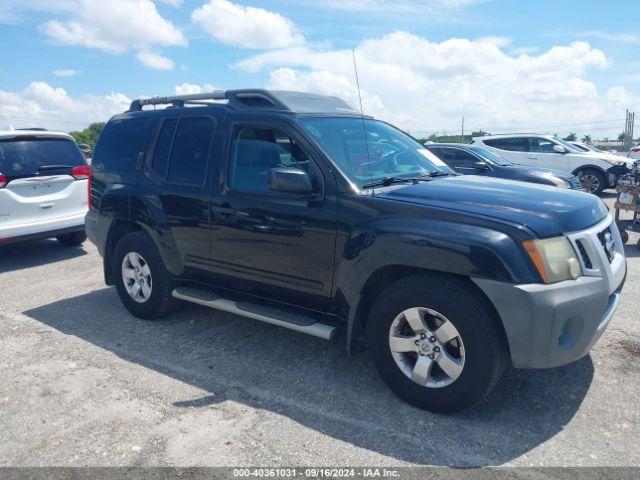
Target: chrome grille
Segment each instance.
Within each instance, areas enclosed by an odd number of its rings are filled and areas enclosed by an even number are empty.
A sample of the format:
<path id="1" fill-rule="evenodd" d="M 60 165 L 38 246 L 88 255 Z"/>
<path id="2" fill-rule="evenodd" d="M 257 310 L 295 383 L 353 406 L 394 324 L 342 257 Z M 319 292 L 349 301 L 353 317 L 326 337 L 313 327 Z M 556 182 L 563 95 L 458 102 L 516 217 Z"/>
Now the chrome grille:
<path id="1" fill-rule="evenodd" d="M 598 238 L 603 249 L 606 255 L 610 264 L 612 262 L 615 252 L 615 242 L 613 236 L 609 227 L 598 233 Z"/>
<path id="2" fill-rule="evenodd" d="M 583 240 L 577 240 L 576 243 L 578 250 L 583 262 L 584 266 L 588 269 L 592 269 L 593 265 L 590 258 L 589 257 L 582 241 Z"/>

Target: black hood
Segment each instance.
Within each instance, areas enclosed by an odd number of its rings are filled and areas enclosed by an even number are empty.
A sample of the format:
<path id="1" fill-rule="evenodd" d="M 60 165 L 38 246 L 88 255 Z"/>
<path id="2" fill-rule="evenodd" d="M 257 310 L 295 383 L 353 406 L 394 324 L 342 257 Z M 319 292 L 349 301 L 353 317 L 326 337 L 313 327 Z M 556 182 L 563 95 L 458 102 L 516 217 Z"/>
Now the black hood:
<path id="1" fill-rule="evenodd" d="M 556 177 L 566 181 L 568 181 L 575 176 L 570 173 L 559 170 L 535 167 L 531 167 L 524 165 L 513 164 L 508 166 L 492 166 L 493 172 L 493 176 L 506 179 L 525 181 L 550 185 L 554 185 L 550 177 Z"/>
<path id="2" fill-rule="evenodd" d="M 507 180 L 469 175 L 446 177 L 427 182 L 376 191 L 376 196 L 409 203 L 436 206 L 505 220 L 529 227 L 540 237 L 548 237 L 584 229 L 593 225 L 602 220 L 607 214 L 606 206 L 597 196 L 582 192 L 532 183 L 524 183 Z"/>

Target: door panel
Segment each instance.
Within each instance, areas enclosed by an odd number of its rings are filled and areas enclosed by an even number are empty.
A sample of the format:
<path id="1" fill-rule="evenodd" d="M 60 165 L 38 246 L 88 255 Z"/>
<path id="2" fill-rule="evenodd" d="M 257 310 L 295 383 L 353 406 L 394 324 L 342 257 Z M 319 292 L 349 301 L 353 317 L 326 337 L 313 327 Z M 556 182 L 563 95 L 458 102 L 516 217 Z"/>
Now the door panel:
<path id="1" fill-rule="evenodd" d="M 227 287 L 257 295 L 323 310 L 328 307 L 332 283 L 336 230 L 336 207 L 335 184 L 329 171 L 324 171 L 309 153 L 308 145 L 285 125 L 231 126 L 233 138 L 227 142 L 228 182 L 222 182 L 220 190 L 212 194 L 211 207 L 211 255 L 210 268 Z M 316 193 L 310 197 L 270 191 L 266 185 L 266 176 L 269 169 L 277 166 L 303 169 L 310 175 Z"/>
<path id="2" fill-rule="evenodd" d="M 556 142 L 542 138 L 530 138 L 530 145 L 527 154 L 527 165 L 545 168 L 553 168 L 563 170 L 567 170 L 567 161 L 564 154 L 558 153 L 552 150 Z"/>
<path id="3" fill-rule="evenodd" d="M 206 274 L 206 263 L 210 257 L 209 206 L 209 197 L 207 183 L 207 174 L 212 158 L 213 141 L 215 129 L 215 120 L 209 117 L 185 117 L 180 119 L 176 118 L 165 118 L 159 130 L 150 163 L 145 170 L 145 175 L 140 177 L 139 186 L 155 193 L 155 197 L 162 207 L 157 210 L 164 213 L 166 224 L 161 226 L 174 240 L 181 262 L 186 268 L 188 273 L 193 273 L 199 276 Z"/>

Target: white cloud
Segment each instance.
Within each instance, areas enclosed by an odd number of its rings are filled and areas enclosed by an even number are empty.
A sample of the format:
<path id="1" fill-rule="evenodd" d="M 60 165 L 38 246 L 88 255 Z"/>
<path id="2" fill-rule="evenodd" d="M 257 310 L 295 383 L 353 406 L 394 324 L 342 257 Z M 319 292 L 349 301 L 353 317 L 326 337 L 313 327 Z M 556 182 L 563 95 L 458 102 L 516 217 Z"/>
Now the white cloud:
<path id="1" fill-rule="evenodd" d="M 156 53 L 146 50 L 142 50 L 138 52 L 137 57 L 141 63 L 150 68 L 160 70 L 172 70 L 174 67 L 174 63 L 171 59 Z"/>
<path id="2" fill-rule="evenodd" d="M 17 128 L 24 127 L 42 127 L 54 130 L 70 131 L 85 128 L 90 122 L 105 121 L 110 117 L 127 109 L 131 101 L 128 97 L 121 93 L 112 92 L 106 95 L 85 94 L 74 97 L 70 96 L 63 88 L 56 88 L 44 82 L 33 82 L 22 91 L 14 92 L 0 90 L 0 102 L 3 106 L 0 116 L 0 129 L 4 129 L 10 126 Z"/>
<path id="3" fill-rule="evenodd" d="M 119 54 L 130 50 L 147 51 L 154 46 L 183 46 L 188 43 L 181 31 L 157 12 L 156 5 L 150 0 L 78 0 L 73 7 L 65 10 L 70 19 L 64 20 L 51 20 L 40 25 L 40 30 L 56 44 L 80 46 L 97 49 L 112 54 Z M 157 59 L 146 64 L 158 65 L 162 62 Z M 149 54 L 138 56 L 149 60 Z M 165 58 L 164 69 L 169 64 Z"/>
<path id="4" fill-rule="evenodd" d="M 240 6 L 227 0 L 211 0 L 193 11 L 191 17 L 193 22 L 197 23 L 216 40 L 224 44 L 243 48 L 256 49 L 267 49 L 282 48 L 304 43 L 304 39 L 289 19 L 279 14 L 260 8 Z"/>
<path id="5" fill-rule="evenodd" d="M 77 75 L 81 73 L 81 71 L 74 69 L 62 69 L 58 70 L 54 70 L 53 72 L 54 76 L 59 77 L 69 77 Z"/>
<path id="6" fill-rule="evenodd" d="M 391 2 L 387 0 L 317 0 L 313 3 L 335 10 L 356 11 L 368 13 L 401 14 L 411 13 L 427 15 L 447 15 L 453 10 L 458 10 L 478 4 L 485 3 L 491 0 L 398 0 Z"/>
<path id="7" fill-rule="evenodd" d="M 581 32 L 575 35 L 579 37 L 592 38 L 596 38 L 604 40 L 625 43 L 636 44 L 640 44 L 640 34 L 634 33 L 617 32 L 613 33 L 599 30 L 592 30 L 590 31 Z"/>
<path id="8" fill-rule="evenodd" d="M 195 94 L 209 92 L 217 91 L 222 89 L 211 84 L 207 84 L 201 85 L 185 82 L 181 84 L 174 87 L 174 93 L 177 95 Z"/>
<path id="9" fill-rule="evenodd" d="M 601 129 L 604 121 L 611 120 L 613 130 L 620 129 L 616 122 L 624 113 L 624 108 L 640 108 L 640 98 L 622 88 L 600 93 L 587 74 L 591 69 L 606 69 L 610 63 L 603 52 L 582 41 L 553 47 L 536 55 L 510 55 L 503 50 L 504 40 L 486 39 L 472 40 L 457 38 L 436 42 L 404 32 L 395 32 L 383 37 L 364 40 L 355 49 L 365 112 L 390 121 L 414 132 L 439 131 L 459 131 L 461 118 L 465 114 L 467 130 L 480 128 L 495 132 L 516 130 L 523 128 L 562 133 L 562 125 L 588 125 L 590 121 Z M 352 106 L 357 107 L 353 60 L 350 50 L 316 50 L 304 45 L 257 54 L 238 63 L 237 67 L 253 72 L 267 71 L 269 75 L 268 87 L 313 91 L 344 97 Z"/>

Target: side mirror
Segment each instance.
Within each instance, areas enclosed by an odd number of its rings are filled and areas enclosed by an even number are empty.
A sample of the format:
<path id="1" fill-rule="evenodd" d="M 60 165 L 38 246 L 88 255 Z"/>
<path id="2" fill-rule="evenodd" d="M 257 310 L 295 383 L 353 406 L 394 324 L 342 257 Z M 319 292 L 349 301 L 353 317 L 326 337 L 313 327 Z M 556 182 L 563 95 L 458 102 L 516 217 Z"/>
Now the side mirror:
<path id="1" fill-rule="evenodd" d="M 562 154 L 567 153 L 567 149 L 564 146 L 556 144 L 553 146 L 553 150 L 554 152 Z"/>
<path id="2" fill-rule="evenodd" d="M 485 162 L 481 161 L 477 161 L 472 164 L 472 168 L 473 168 L 476 170 L 487 170 L 490 168 L 489 167 Z"/>
<path id="3" fill-rule="evenodd" d="M 277 167 L 269 170 L 267 177 L 267 187 L 271 190 L 289 193 L 300 194 L 310 194 L 314 191 L 308 174 L 302 170 L 295 168 Z"/>

